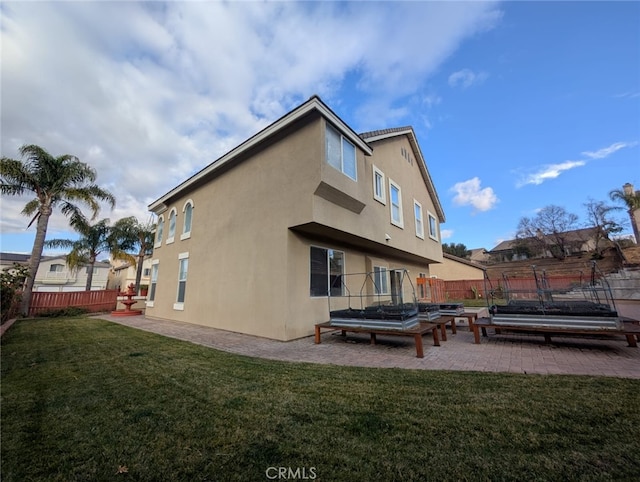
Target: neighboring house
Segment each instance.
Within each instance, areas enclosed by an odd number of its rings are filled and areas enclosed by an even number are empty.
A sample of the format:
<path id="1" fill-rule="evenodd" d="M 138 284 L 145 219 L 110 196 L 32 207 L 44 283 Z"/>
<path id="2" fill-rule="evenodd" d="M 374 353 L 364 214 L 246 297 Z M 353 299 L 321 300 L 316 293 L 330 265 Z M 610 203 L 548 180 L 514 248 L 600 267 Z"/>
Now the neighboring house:
<path id="1" fill-rule="evenodd" d="M 447 281 L 454 280 L 480 280 L 484 279 L 484 267 L 478 263 L 451 255 L 447 253 L 443 253 L 443 262 L 440 264 L 431 264 L 430 269 L 431 277 L 436 277 Z"/>
<path id="2" fill-rule="evenodd" d="M 137 272 L 137 265 L 120 260 L 111 260 L 111 268 L 107 285 L 107 289 L 117 289 L 124 292 L 130 284 L 135 284 Z M 146 257 L 143 261 L 143 268 L 140 283 L 141 286 L 149 286 L 151 269 L 151 257 Z"/>
<path id="3" fill-rule="evenodd" d="M 490 259 L 489 254 L 485 248 L 475 248 L 470 250 L 469 260 L 474 262 L 481 263 L 487 262 Z"/>
<path id="4" fill-rule="evenodd" d="M 2 252 L 0 255 L 0 271 L 3 271 L 4 269 L 11 268 L 16 263 L 23 266 L 27 266 L 31 254 L 12 253 Z"/>
<path id="5" fill-rule="evenodd" d="M 34 282 L 34 291 L 45 291 L 49 292 L 66 291 L 84 291 L 86 286 L 88 267 L 81 267 L 76 270 L 70 270 L 66 264 L 65 255 L 60 256 L 46 257 L 42 257 Z M 94 267 L 91 290 L 102 290 L 106 289 L 108 276 L 110 268 L 110 263 L 96 262 Z"/>
<path id="6" fill-rule="evenodd" d="M 520 240 L 514 239 L 501 242 L 489 252 L 491 261 L 496 262 L 501 262 L 516 261 L 536 258 L 553 257 L 549 249 L 543 251 L 538 246 L 535 240 Z M 593 227 L 568 231 L 563 235 L 565 242 L 565 255 L 568 256 L 595 251 L 596 247 L 596 243 L 599 238 L 599 248 L 611 245 L 609 241 L 598 236 L 598 228 Z M 554 244 L 553 239 L 549 236 L 543 236 L 550 249 Z"/>
<path id="7" fill-rule="evenodd" d="M 286 341 L 312 334 L 316 323 L 329 320 L 328 293 L 345 294 L 339 281 L 352 279 L 344 274 L 374 272 L 383 289 L 391 289 L 399 269 L 408 269 L 413 283 L 418 277 L 429 276 L 430 266 L 443 260 L 439 226 L 445 216 L 412 128 L 408 127 L 357 134 L 315 95 L 148 206 L 158 217 L 155 247 L 151 263 L 151 278 L 146 317 L 177 320 Z M 332 296 L 333 306 L 346 305 L 346 299 Z M 348 292 L 358 292 L 363 286 L 347 286 Z"/>

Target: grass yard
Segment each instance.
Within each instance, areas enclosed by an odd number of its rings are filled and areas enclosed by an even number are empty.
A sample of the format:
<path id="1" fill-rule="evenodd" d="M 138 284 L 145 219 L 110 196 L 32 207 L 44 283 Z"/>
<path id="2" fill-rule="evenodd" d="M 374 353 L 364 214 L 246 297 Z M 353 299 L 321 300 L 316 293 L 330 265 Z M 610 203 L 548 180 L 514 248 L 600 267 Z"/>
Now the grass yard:
<path id="1" fill-rule="evenodd" d="M 326 481 L 519 480 L 640 480 L 640 381 L 627 379 L 355 368 L 278 362 L 242 357 L 89 318 L 20 320 L 2 337 L 1 370 L 1 474 L 3 482 L 18 481 L 128 480 L 143 481 L 244 481 L 299 479 Z"/>

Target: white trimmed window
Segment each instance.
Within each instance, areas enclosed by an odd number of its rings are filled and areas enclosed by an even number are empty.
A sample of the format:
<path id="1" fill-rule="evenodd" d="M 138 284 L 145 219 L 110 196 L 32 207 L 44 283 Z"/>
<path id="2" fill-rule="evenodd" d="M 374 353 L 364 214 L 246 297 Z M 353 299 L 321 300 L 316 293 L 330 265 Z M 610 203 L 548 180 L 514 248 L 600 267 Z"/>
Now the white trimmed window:
<path id="1" fill-rule="evenodd" d="M 161 246 L 163 237 L 165 220 L 163 215 L 161 215 L 158 220 L 157 226 L 156 229 L 156 241 L 154 247 L 154 248 L 158 248 Z"/>
<path id="2" fill-rule="evenodd" d="M 335 129 L 328 124 L 326 125 L 326 159 L 329 164 L 356 182 L 357 180 L 356 149 L 354 145 L 350 142 Z"/>
<path id="3" fill-rule="evenodd" d="M 328 296 L 329 292 L 333 296 L 343 296 L 343 290 L 344 263 L 345 257 L 344 253 L 340 251 L 312 246 L 310 249 L 310 296 L 317 297 Z"/>
<path id="4" fill-rule="evenodd" d="M 393 180 L 389 179 L 389 197 L 390 203 L 391 223 L 401 228 L 404 228 L 403 221 L 402 202 L 401 189 Z"/>
<path id="5" fill-rule="evenodd" d="M 416 236 L 424 240 L 424 231 L 423 212 L 422 207 L 420 203 L 414 199 L 414 212 L 416 232 Z"/>
<path id="6" fill-rule="evenodd" d="M 375 282 L 374 290 L 376 294 L 389 294 L 389 283 L 388 281 L 389 277 L 388 271 L 386 267 L 374 266 L 374 284 Z"/>
<path id="7" fill-rule="evenodd" d="M 174 243 L 175 236 L 177 217 L 177 212 L 176 208 L 172 208 L 169 215 L 169 221 L 168 234 L 166 244 Z"/>
<path id="8" fill-rule="evenodd" d="M 152 260 L 152 263 L 150 277 L 150 283 L 148 297 L 146 305 L 153 308 L 154 303 L 157 285 L 159 264 L 159 260 Z"/>
<path id="9" fill-rule="evenodd" d="M 183 208 L 184 217 L 183 224 L 183 230 L 180 239 L 182 240 L 190 238 L 191 234 L 192 219 L 193 205 L 193 201 L 189 199 L 185 204 Z"/>
<path id="10" fill-rule="evenodd" d="M 439 240 L 438 233 L 438 223 L 436 218 L 432 213 L 428 212 L 429 232 L 429 237 L 437 241 Z"/>
<path id="11" fill-rule="evenodd" d="M 179 259 L 179 268 L 178 285 L 176 301 L 173 306 L 174 310 L 183 310 L 184 306 L 186 291 L 186 284 L 187 280 L 188 268 L 189 253 L 188 252 L 184 253 L 180 253 L 178 257 Z"/>
<path id="12" fill-rule="evenodd" d="M 374 165 L 373 166 L 373 187 L 374 199 L 386 205 L 386 197 L 385 180 L 385 176 L 383 172 Z"/>

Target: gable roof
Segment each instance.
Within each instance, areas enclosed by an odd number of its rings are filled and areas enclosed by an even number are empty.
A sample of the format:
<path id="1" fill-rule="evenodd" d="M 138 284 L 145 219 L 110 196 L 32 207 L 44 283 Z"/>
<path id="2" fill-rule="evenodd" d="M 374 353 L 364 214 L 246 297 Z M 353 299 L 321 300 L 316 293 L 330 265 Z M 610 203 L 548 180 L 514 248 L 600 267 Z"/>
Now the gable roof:
<path id="1" fill-rule="evenodd" d="M 414 131 L 411 126 L 402 127 L 391 128 L 361 133 L 360 137 L 369 143 L 387 139 L 399 136 L 407 136 L 415 156 L 418 161 L 418 166 L 429 193 L 434 203 L 440 223 L 445 222 L 445 215 L 434 185 L 428 170 Z"/>
<path id="2" fill-rule="evenodd" d="M 315 111 L 324 117 L 346 137 L 368 155 L 372 154 L 372 148 L 360 137 L 325 104 L 318 95 L 314 95 L 307 101 L 283 116 L 195 174 L 149 205 L 148 209 L 158 214 L 165 212 L 169 200 L 188 191 L 200 182 L 212 176 L 214 172 L 220 169 L 251 149 L 256 147 L 309 114 Z"/>

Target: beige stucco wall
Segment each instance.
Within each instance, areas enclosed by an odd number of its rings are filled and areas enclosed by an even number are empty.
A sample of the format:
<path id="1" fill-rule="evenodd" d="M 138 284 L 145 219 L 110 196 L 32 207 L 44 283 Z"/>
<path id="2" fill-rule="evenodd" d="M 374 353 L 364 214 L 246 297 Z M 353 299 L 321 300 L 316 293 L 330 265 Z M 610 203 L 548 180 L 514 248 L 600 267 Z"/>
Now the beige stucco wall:
<path id="1" fill-rule="evenodd" d="M 274 144 L 210 182 L 169 205 L 166 214 L 175 205 L 180 215 L 187 197 L 194 202 L 191 238 L 180 240 L 181 218 L 179 214 L 175 242 L 155 249 L 152 257 L 159 260 L 159 279 L 154 302 L 146 311 L 147 316 L 195 323 L 277 339 L 286 339 L 287 298 L 287 248 L 288 226 L 300 219 L 311 219 L 311 197 L 319 178 L 320 167 L 316 161 L 323 151 L 320 122 L 314 122 L 289 135 L 287 141 Z M 189 253 L 189 266 L 184 311 L 174 309 L 178 285 L 179 253 Z"/>
<path id="2" fill-rule="evenodd" d="M 467 265 L 444 257 L 442 264 L 434 264 L 430 265 L 430 271 L 432 276 L 436 276 L 441 279 L 446 280 L 465 280 L 484 279 L 484 272 L 482 269 Z"/>
<path id="3" fill-rule="evenodd" d="M 154 250 L 153 259 L 158 262 L 158 282 L 154 301 L 147 304 L 146 317 L 168 319 L 199 324 L 281 340 L 288 340 L 312 334 L 314 324 L 328 319 L 329 305 L 326 297 L 311 297 L 309 291 L 311 245 L 345 251 L 346 272 L 362 272 L 372 268 L 367 260 L 376 255 L 374 246 L 366 254 L 357 247 L 344 245 L 323 237 L 310 239 L 289 229 L 308 222 L 352 233 L 375 241 L 382 247 L 391 247 L 425 258 L 425 263 L 407 266 L 407 262 L 379 255 L 392 268 L 410 269 L 414 284 L 419 272 L 429 273 L 428 259 L 442 259 L 440 243 L 425 236 L 425 240 L 416 238 L 413 215 L 413 197 L 422 202 L 427 231 L 427 210 L 436 213 L 416 166 L 408 163 L 400 155 L 385 157 L 382 151 L 375 164 L 402 187 L 405 230 L 390 225 L 389 203 L 385 206 L 373 200 L 372 159 L 357 151 L 358 182 L 354 182 L 325 162 L 324 119 L 317 116 L 286 135 L 285 139 L 270 145 L 201 186 L 168 203 L 164 217 L 175 207 L 178 213 L 174 243 L 166 244 L 167 224 L 162 245 Z M 323 181 L 366 205 L 359 215 L 313 193 Z M 189 264 L 185 301 L 181 310 L 175 307 L 178 284 L 179 257 L 188 255 Z M 193 202 L 192 235 L 182 241 L 182 210 L 187 199 Z M 386 242 L 384 236 L 391 233 L 391 240 Z"/>
<path id="4" fill-rule="evenodd" d="M 330 242 L 309 239 L 289 232 L 289 255 L 287 292 L 289 301 L 287 307 L 286 339 L 293 339 L 313 334 L 315 324 L 329 320 L 329 310 L 348 308 L 349 304 L 354 308 L 359 308 L 361 290 L 365 282 L 362 301 L 365 306 L 374 302 L 376 297 L 372 295 L 372 287 L 364 273 L 373 272 L 373 265 L 390 269 L 407 269 L 410 281 L 403 279 L 403 291 L 407 301 L 413 292 L 417 296 L 416 280 L 421 272 L 429 275 L 429 265 L 419 265 L 369 252 L 365 253 L 353 248 Z M 343 297 L 312 297 L 309 293 L 310 263 L 309 259 L 311 246 L 342 251 L 345 256 L 345 283 L 348 290 Z M 352 298 L 347 297 L 351 292 Z"/>
<path id="5" fill-rule="evenodd" d="M 386 140 L 373 142 L 373 156 L 364 156 L 361 152 L 358 158 L 358 183 L 352 180 L 325 162 L 320 163 L 323 181 L 365 204 L 364 209 L 358 214 L 348 210 L 319 196 L 314 196 L 313 217 L 315 221 L 406 252 L 415 253 L 436 262 L 442 260 L 439 226 L 437 240 L 431 239 L 428 233 L 428 212 L 438 219 L 433 202 L 430 197 L 413 153 L 413 163 L 409 163 L 401 154 L 401 149 L 410 150 L 410 144 L 405 135 Z M 391 216 L 389 194 L 389 179 L 393 180 L 401 189 L 402 206 L 404 226 L 401 228 L 391 223 Z M 385 174 L 386 205 L 381 203 L 373 198 L 373 169 L 374 165 Z M 414 199 L 423 206 L 424 240 L 416 236 L 414 212 Z M 388 234 L 390 239 L 385 239 Z"/>

